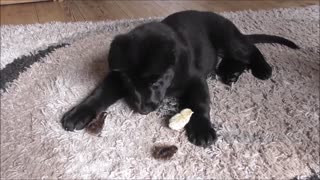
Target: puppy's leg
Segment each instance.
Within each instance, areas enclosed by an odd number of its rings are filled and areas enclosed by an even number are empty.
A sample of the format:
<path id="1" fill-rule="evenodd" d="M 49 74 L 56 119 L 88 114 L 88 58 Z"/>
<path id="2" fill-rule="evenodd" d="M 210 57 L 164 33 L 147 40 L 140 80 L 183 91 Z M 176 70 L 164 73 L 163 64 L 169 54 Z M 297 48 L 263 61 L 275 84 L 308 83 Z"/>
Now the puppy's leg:
<path id="1" fill-rule="evenodd" d="M 236 61 L 227 57 L 224 57 L 221 61 L 218 67 L 217 66 L 216 72 L 219 77 L 220 81 L 225 84 L 230 85 L 238 80 L 241 74 L 248 68 L 247 65 L 239 61 Z"/>
<path id="2" fill-rule="evenodd" d="M 264 57 L 258 48 L 254 45 L 253 44 L 253 48 L 252 52 L 250 56 L 250 65 L 249 65 L 253 75 L 257 78 L 263 80 L 265 80 L 270 78 L 272 74 L 272 70 L 271 66 L 267 63 Z"/>
<path id="3" fill-rule="evenodd" d="M 79 130 L 84 128 L 102 111 L 124 96 L 124 91 L 121 84 L 121 80 L 119 75 L 115 72 L 111 72 L 95 90 L 85 99 L 78 105 L 73 108 L 64 115 L 61 121 L 63 128 L 68 131 L 73 131 L 74 129 Z"/>
<path id="4" fill-rule="evenodd" d="M 189 141 L 194 144 L 198 146 L 206 147 L 211 144 L 216 140 L 216 134 L 211 124 L 210 119 L 210 101 L 207 83 L 205 79 L 199 79 L 195 79 L 191 81 L 184 93 L 179 99 L 180 106 L 183 110 L 183 108 L 189 108 L 195 113 L 191 117 L 190 121 L 186 126 L 186 130 Z"/>
<path id="5" fill-rule="evenodd" d="M 252 70 L 252 74 L 257 78 L 263 80 L 270 78 L 272 73 L 272 69 L 271 67 L 266 61 L 259 49 L 253 44 L 246 39 L 244 38 L 240 38 L 243 36 L 240 36 L 233 39 L 233 40 L 226 44 L 225 49 L 225 53 L 226 51 L 225 57 L 229 57 L 229 59 L 234 60 L 241 63 L 246 64 L 248 68 Z"/>

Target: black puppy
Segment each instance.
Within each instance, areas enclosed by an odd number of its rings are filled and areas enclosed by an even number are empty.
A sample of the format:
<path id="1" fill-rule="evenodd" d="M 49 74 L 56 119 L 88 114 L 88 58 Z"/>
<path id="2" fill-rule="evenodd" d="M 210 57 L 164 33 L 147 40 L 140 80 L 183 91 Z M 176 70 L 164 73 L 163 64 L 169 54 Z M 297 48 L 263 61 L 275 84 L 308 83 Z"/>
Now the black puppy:
<path id="1" fill-rule="evenodd" d="M 260 79 L 269 79 L 272 70 L 254 43 L 279 43 L 294 48 L 299 48 L 294 43 L 281 37 L 266 35 L 243 35 L 232 22 L 221 16 L 210 12 L 185 11 L 170 15 L 161 22 L 154 22 L 142 25 L 125 34 L 117 36 L 111 44 L 108 58 L 109 62 L 110 72 L 104 80 L 85 100 L 65 114 L 62 120 L 62 126 L 69 131 L 83 129 L 101 112 L 121 98 L 125 99 L 134 110 L 142 114 L 147 114 L 156 109 L 166 96 L 173 96 L 179 99 L 180 109 L 189 108 L 195 111 L 186 127 L 187 137 L 193 144 L 205 147 L 213 143 L 216 138 L 215 132 L 210 122 L 210 101 L 206 79 L 208 75 L 217 72 L 225 83 L 234 82 L 245 69 L 251 69 L 253 75 Z M 223 58 L 218 66 L 218 54 Z"/>

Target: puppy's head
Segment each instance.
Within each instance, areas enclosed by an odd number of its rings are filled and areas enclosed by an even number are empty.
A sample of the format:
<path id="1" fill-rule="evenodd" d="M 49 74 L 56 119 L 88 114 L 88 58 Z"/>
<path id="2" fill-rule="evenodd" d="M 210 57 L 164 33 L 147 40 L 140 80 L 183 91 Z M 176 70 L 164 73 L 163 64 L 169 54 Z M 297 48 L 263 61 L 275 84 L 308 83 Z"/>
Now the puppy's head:
<path id="1" fill-rule="evenodd" d="M 175 39 L 172 30 L 162 23 L 150 23 L 138 27 L 127 34 L 117 36 L 111 44 L 109 55 L 109 64 L 110 70 L 120 72 L 124 86 L 128 92 L 128 96 L 125 98 L 130 106 L 140 113 L 147 114 L 157 108 L 165 96 L 167 90 L 174 76 L 174 67 L 176 60 L 177 52 Z"/>

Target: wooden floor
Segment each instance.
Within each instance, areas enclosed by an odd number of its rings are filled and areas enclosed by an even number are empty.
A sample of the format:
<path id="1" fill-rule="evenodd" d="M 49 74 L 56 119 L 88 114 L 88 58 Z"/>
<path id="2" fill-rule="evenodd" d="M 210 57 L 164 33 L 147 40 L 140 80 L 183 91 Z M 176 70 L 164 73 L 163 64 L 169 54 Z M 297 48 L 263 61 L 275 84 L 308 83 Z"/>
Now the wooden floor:
<path id="1" fill-rule="evenodd" d="M 251 9 L 253 10 L 292 7 L 298 7 L 319 4 L 319 0 L 238 0 L 218 0 L 204 1 L 196 0 L 192 1 L 178 0 L 130 0 L 109 1 L 111 0 L 66 0 L 63 2 L 44 2 L 1 6 L 1 24 L 23 24 L 44 23 L 54 21 L 70 22 L 79 21 L 88 21 L 111 20 L 119 19 L 138 18 L 156 16 L 164 16 L 177 11 L 191 9 L 220 12 L 225 11 L 234 11 Z"/>

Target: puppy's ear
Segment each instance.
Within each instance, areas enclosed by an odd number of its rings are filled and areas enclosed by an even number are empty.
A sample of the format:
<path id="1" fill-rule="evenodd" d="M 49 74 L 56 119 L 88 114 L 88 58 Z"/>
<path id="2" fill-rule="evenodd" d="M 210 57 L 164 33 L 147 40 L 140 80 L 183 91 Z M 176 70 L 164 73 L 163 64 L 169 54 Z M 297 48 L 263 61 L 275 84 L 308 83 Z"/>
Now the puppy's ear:
<path id="1" fill-rule="evenodd" d="M 130 54 L 130 48 L 132 41 L 132 39 L 130 35 L 124 34 L 126 35 L 119 35 L 115 37 L 110 46 L 109 54 L 108 58 L 110 70 L 113 71 L 124 71 L 128 69 L 130 65 L 129 64 L 129 59 L 127 55 Z"/>

